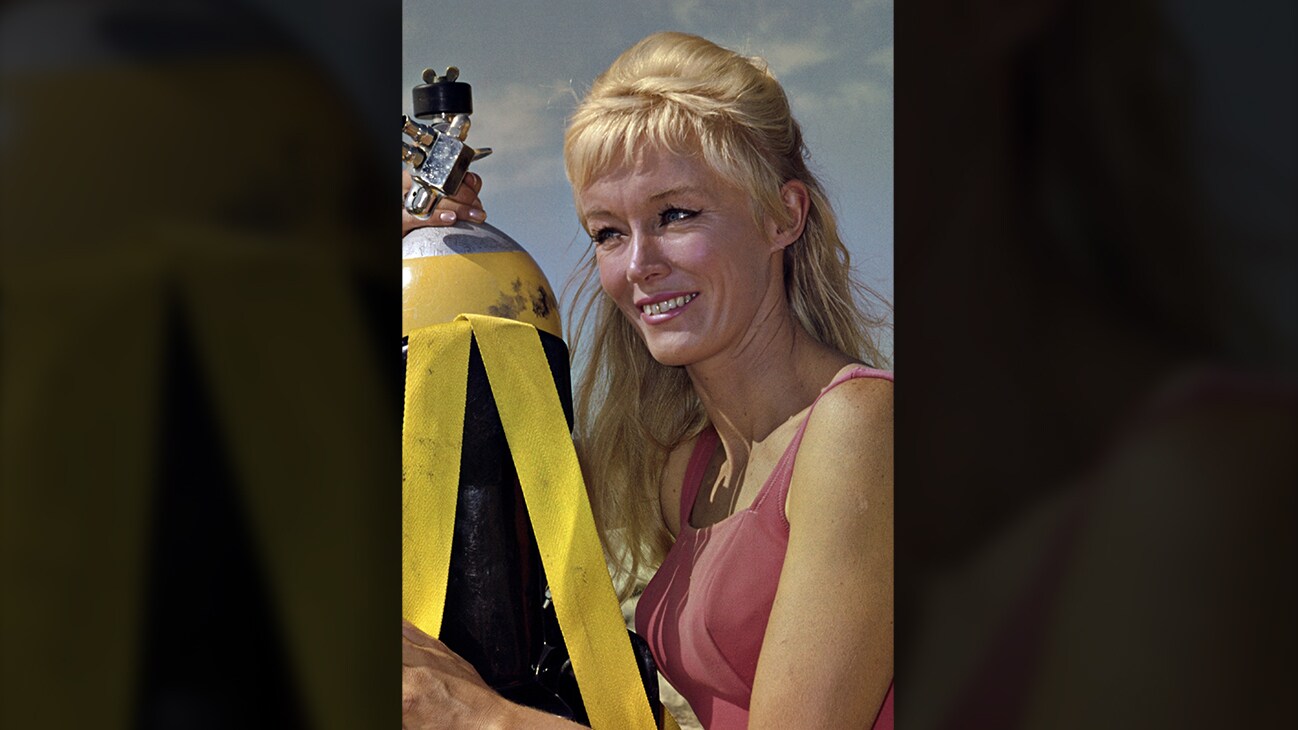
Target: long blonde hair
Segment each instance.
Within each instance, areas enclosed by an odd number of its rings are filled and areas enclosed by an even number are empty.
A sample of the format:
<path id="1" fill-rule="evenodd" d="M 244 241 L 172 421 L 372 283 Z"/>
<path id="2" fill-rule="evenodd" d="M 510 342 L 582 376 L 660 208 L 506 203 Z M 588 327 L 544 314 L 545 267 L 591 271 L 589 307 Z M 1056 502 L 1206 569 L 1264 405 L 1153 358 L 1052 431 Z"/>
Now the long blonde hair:
<path id="1" fill-rule="evenodd" d="M 626 50 L 596 81 L 571 118 L 564 142 L 566 172 L 575 196 L 611 167 L 632 163 L 638 150 L 651 146 L 701 158 L 712 170 L 751 194 L 755 220 L 768 216 L 785 223 L 788 216 L 779 196 L 784 181 L 800 179 L 810 189 L 810 214 L 800 239 L 784 250 L 785 290 L 794 316 L 813 338 L 861 361 L 881 367 L 885 363 L 870 334 L 886 317 L 867 318 L 858 307 L 854 292 L 881 301 L 877 295 L 851 278 L 849 254 L 839 237 L 835 217 L 823 189 L 808 169 L 803 138 L 782 88 L 760 59 L 748 58 L 693 35 L 668 32 L 653 34 Z M 592 327 L 588 366 L 578 372 L 576 392 L 577 439 L 596 520 L 622 592 L 627 594 L 642 571 L 660 563 L 672 541 L 662 519 L 659 495 L 660 477 L 670 451 L 706 427 L 706 414 L 683 367 L 663 366 L 653 359 L 634 328 L 600 289 L 593 252 L 579 270 L 573 321 L 569 323 L 574 354 L 588 322 Z"/>

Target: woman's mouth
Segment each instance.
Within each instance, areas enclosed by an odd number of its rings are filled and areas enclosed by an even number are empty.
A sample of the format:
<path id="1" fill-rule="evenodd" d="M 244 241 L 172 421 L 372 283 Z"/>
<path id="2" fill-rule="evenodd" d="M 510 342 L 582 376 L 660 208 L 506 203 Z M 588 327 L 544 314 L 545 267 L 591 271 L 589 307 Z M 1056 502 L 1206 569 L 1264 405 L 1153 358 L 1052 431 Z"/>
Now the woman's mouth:
<path id="1" fill-rule="evenodd" d="M 694 292 L 647 304 L 640 306 L 642 317 L 646 322 L 651 324 L 665 321 L 678 314 L 683 307 L 697 297 L 698 293 Z"/>

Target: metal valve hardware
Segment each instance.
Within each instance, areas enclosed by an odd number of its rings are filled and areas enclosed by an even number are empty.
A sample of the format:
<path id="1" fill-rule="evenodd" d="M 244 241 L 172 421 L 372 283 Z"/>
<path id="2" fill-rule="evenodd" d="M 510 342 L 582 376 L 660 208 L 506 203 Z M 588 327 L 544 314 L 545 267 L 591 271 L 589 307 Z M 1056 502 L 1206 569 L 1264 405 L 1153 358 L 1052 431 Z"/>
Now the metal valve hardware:
<path id="1" fill-rule="evenodd" d="M 491 154 L 491 148 L 473 148 L 464 143 L 470 127 L 469 116 L 472 112 L 471 85 L 458 81 L 459 69 L 451 65 L 440 77 L 431 69 L 425 69 L 422 76 L 424 83 L 415 87 L 412 92 L 415 116 L 429 121 L 423 124 L 402 115 L 402 132 L 412 143 L 402 142 L 402 161 L 411 167 L 412 184 L 403 201 L 405 209 L 417 218 L 426 219 L 441 197 L 454 195 L 462 181 L 470 163 Z"/>

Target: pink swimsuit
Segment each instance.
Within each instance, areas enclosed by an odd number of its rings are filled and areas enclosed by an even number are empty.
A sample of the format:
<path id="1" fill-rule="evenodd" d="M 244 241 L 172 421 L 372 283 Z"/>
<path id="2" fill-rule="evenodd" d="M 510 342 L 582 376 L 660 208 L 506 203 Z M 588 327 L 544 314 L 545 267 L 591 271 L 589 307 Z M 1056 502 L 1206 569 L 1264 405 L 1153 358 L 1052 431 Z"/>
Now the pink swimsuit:
<path id="1" fill-rule="evenodd" d="M 795 459 L 807 424 L 805 419 L 751 506 L 705 528 L 697 529 L 690 525 L 691 512 L 707 466 L 720 440 L 710 427 L 699 436 L 688 463 L 681 496 L 681 529 L 673 546 L 641 597 L 636 612 L 636 631 L 647 640 L 663 674 L 687 700 L 707 730 L 745 729 L 757 663 L 787 548 L 789 525 L 784 510 Z M 892 380 L 892 373 L 860 367 L 840 375 L 819 395 L 856 376 Z M 891 685 L 872 727 L 892 729 L 893 692 Z"/>

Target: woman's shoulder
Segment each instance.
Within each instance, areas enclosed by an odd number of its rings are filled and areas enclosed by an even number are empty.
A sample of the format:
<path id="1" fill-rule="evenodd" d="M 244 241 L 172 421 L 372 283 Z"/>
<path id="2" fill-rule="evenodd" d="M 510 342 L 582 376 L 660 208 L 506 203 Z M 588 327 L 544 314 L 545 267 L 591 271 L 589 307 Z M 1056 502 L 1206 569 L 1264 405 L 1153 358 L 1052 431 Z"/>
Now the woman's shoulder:
<path id="1" fill-rule="evenodd" d="M 861 377 L 846 378 L 841 374 L 821 395 L 807 420 L 792 474 L 792 484 L 786 502 L 786 515 L 816 513 L 851 506 L 871 492 L 878 496 L 877 490 L 891 491 L 893 434 L 893 381 L 886 377 Z"/>
<path id="2" fill-rule="evenodd" d="M 857 364 L 845 367 L 839 371 L 829 385 L 824 388 L 813 409 L 807 423 L 808 437 L 812 430 L 823 431 L 828 429 L 815 427 L 818 423 L 837 427 L 833 431 L 884 427 L 891 428 L 894 381 L 892 373 Z"/>
<path id="3" fill-rule="evenodd" d="M 817 451 L 824 444 L 831 450 L 836 447 L 855 448 L 870 434 L 892 433 L 893 374 L 889 371 L 874 368 L 858 363 L 850 363 L 840 367 L 820 389 L 819 394 L 808 408 L 809 413 L 800 419 L 802 435 L 798 449 L 800 454 L 808 450 Z"/>
<path id="4" fill-rule="evenodd" d="M 851 377 L 836 383 L 821 395 L 808 419 L 801 450 L 845 449 L 860 450 L 885 439 L 890 442 L 893 425 L 893 381 L 888 377 Z"/>

